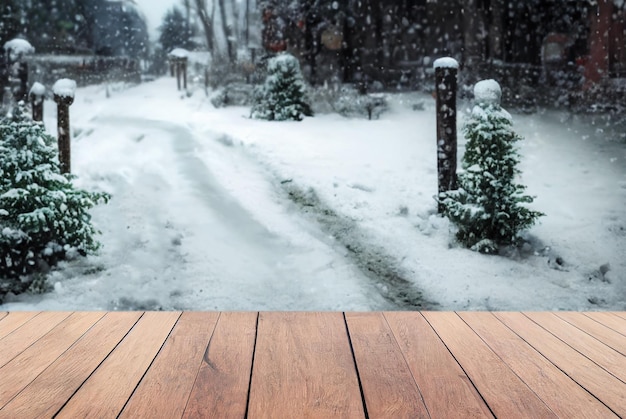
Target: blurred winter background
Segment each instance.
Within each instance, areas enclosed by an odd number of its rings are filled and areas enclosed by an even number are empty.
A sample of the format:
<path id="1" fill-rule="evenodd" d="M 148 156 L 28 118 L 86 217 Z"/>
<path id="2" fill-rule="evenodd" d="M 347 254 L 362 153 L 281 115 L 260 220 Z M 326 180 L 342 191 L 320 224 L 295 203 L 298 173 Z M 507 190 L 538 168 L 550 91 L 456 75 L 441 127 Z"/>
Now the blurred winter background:
<path id="1" fill-rule="evenodd" d="M 36 81 L 46 87 L 43 123 L 48 134 L 57 138 L 57 106 L 51 88 L 58 79 L 74 79 L 78 86 L 70 110 L 73 183 L 79 188 L 112 194 L 110 202 L 90 210 L 102 249 L 84 258 L 72 252 L 50 265 L 34 255 L 37 268 L 23 275 L 0 275 L 0 310 L 80 309 L 321 310 L 433 309 L 438 310 L 626 310 L 626 3 L 622 0 L 507 1 L 347 0 L 3 0 L 0 6 L 0 82 L 2 115 L 12 114 L 22 98 L 30 115 L 29 91 Z M 535 226 L 520 233 L 519 241 L 488 255 L 465 248 L 455 239 L 456 226 L 437 212 L 437 152 L 434 60 L 449 56 L 459 61 L 458 98 L 459 169 L 467 142 L 462 129 L 474 105 L 473 88 L 478 80 L 495 79 L 502 87 L 502 106 L 511 114 L 512 128 L 519 136 L 519 180 L 535 198 L 530 207 L 545 214 Z M 313 116 L 298 122 L 250 119 L 252 108 L 267 91 L 268 61 L 285 52 L 296 57 Z M 0 216 L 16 193 L 7 177 L 0 192 Z M 7 231 L 9 220 L 0 217 L 0 232 Z"/>

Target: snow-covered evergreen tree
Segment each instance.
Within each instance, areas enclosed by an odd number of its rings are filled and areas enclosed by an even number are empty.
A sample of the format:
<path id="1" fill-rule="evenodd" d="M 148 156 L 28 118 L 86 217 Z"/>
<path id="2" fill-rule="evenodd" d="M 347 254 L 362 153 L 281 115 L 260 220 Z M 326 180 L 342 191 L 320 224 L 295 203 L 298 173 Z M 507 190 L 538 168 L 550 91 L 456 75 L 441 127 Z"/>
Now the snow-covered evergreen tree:
<path id="1" fill-rule="evenodd" d="M 42 266 L 51 266 L 73 254 L 85 255 L 96 251 L 100 245 L 94 238 L 98 232 L 91 223 L 88 210 L 101 201 L 106 202 L 109 198 L 108 194 L 87 192 L 72 186 L 72 175 L 61 175 L 59 166 L 56 140 L 45 133 L 43 125 L 25 119 L 18 113 L 12 118 L 0 119 L 0 295 L 10 291 L 16 293 L 21 292 L 29 286 L 28 281 L 20 277 L 35 272 Z"/>
<path id="2" fill-rule="evenodd" d="M 256 94 L 255 101 L 251 114 L 253 118 L 260 119 L 281 121 L 286 120 L 302 120 L 304 116 L 312 116 L 312 111 L 306 96 L 306 88 L 298 60 L 290 54 L 284 53 L 269 60 L 268 67 L 268 74 L 265 83 Z"/>
<path id="3" fill-rule="evenodd" d="M 515 244 L 519 237 L 520 232 L 531 227 L 542 213 L 529 209 L 525 204 L 532 203 L 534 198 L 524 194 L 525 186 L 517 183 L 519 154 L 514 144 L 522 138 L 512 130 L 512 119 L 509 113 L 500 106 L 501 89 L 495 80 L 484 80 L 476 84 L 474 91 L 476 104 L 464 128 L 464 134 L 468 141 L 462 163 L 464 171 L 458 178 L 459 189 L 440 194 L 439 199 L 444 205 L 444 214 L 458 226 L 457 238 L 462 244 L 474 250 L 486 253 L 495 252 L 499 246 Z"/>

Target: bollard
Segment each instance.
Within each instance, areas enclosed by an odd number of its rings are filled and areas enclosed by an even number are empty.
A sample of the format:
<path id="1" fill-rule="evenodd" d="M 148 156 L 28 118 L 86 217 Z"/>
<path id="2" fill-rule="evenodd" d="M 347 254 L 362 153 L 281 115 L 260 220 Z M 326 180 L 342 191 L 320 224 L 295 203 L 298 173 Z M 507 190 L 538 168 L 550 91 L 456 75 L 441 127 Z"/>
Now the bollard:
<path id="1" fill-rule="evenodd" d="M 32 112 L 32 117 L 34 121 L 39 122 L 43 121 L 43 107 L 44 97 L 46 89 L 41 83 L 35 82 L 31 88 L 29 93 L 29 97 L 31 102 Z"/>
<path id="2" fill-rule="evenodd" d="M 180 59 L 181 61 L 181 68 L 183 80 L 183 84 L 184 90 L 187 90 L 187 57 L 184 57 Z"/>
<path id="3" fill-rule="evenodd" d="M 53 86 L 54 99 L 57 104 L 58 114 L 58 140 L 59 158 L 61 173 L 71 173 L 70 133 L 70 123 L 69 106 L 73 103 L 76 86 L 75 81 L 68 79 L 60 79 Z"/>
<path id="4" fill-rule="evenodd" d="M 456 189 L 457 146 L 456 103 L 458 63 L 452 58 L 446 57 L 438 59 L 434 62 L 436 85 L 437 145 L 438 189 L 438 194 Z M 438 212 L 442 213 L 444 209 L 443 204 L 439 202 Z"/>
<path id="5" fill-rule="evenodd" d="M 27 100 L 28 88 L 28 64 L 22 61 L 18 63 L 17 72 L 17 77 L 19 82 L 15 97 L 16 102 L 25 101 Z"/>

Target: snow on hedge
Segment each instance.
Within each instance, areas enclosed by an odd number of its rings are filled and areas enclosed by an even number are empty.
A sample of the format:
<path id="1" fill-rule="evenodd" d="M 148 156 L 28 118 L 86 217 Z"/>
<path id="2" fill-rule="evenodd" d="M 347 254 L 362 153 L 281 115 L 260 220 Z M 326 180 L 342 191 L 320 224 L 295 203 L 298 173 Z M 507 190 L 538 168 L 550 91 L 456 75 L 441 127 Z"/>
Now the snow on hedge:
<path id="1" fill-rule="evenodd" d="M 480 81 L 475 84 L 474 91 L 475 102 L 478 104 L 491 105 L 499 105 L 500 103 L 502 93 L 500 85 L 494 79 L 490 79 Z"/>

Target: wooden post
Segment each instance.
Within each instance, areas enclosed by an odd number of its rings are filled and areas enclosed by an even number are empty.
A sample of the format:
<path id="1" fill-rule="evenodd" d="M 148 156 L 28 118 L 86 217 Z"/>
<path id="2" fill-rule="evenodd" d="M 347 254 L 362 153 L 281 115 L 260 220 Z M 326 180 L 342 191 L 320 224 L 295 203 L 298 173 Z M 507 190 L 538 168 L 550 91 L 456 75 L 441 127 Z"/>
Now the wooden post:
<path id="1" fill-rule="evenodd" d="M 180 92 L 181 88 L 181 59 L 178 57 L 176 57 L 175 60 L 176 73 L 177 83 L 177 88 Z"/>
<path id="2" fill-rule="evenodd" d="M 171 57 L 168 59 L 170 71 L 171 77 L 175 77 L 175 58 Z"/>
<path id="3" fill-rule="evenodd" d="M 27 100 L 28 90 L 28 64 L 21 60 L 18 64 L 17 73 L 17 77 L 19 81 L 19 85 L 16 94 L 15 98 L 16 102 L 25 101 Z"/>
<path id="4" fill-rule="evenodd" d="M 447 57 L 438 59 L 434 62 L 436 83 L 436 104 L 437 128 L 438 194 L 451 190 L 456 189 L 457 148 L 456 104 L 457 84 L 458 62 L 452 58 Z M 438 208 L 439 213 L 443 213 L 444 207 L 440 202 Z"/>
<path id="5" fill-rule="evenodd" d="M 187 90 L 187 64 L 188 58 L 186 57 L 184 57 L 180 59 L 181 61 L 181 68 L 183 80 L 183 86 L 184 90 Z"/>
<path id="6" fill-rule="evenodd" d="M 31 103 L 32 111 L 32 116 L 34 121 L 39 122 L 43 121 L 43 104 L 44 100 L 45 88 L 41 83 L 35 82 L 31 88 L 29 95 Z"/>
<path id="7" fill-rule="evenodd" d="M 57 81 L 53 87 L 54 99 L 57 104 L 58 114 L 58 138 L 59 160 L 61 169 L 61 173 L 71 173 L 70 133 L 70 121 L 69 106 L 74 102 L 74 91 L 76 87 L 76 83 L 72 80 L 66 79 L 62 79 Z"/>

